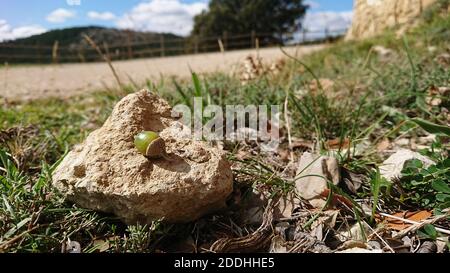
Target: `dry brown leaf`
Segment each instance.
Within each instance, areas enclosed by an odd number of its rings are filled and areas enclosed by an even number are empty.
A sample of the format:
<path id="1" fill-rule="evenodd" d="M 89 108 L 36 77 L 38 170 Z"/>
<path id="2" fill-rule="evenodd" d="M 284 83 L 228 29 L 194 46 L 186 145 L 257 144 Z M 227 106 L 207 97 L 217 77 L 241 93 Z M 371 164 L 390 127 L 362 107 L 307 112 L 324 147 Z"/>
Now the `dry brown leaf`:
<path id="1" fill-rule="evenodd" d="M 252 157 L 251 153 L 248 151 L 243 150 L 239 150 L 236 154 L 237 155 L 235 155 L 237 159 L 242 161 L 248 159 Z"/>
<path id="2" fill-rule="evenodd" d="M 335 82 L 329 79 L 325 78 L 321 78 L 320 80 L 319 78 L 319 82 L 317 80 L 312 80 L 309 85 L 310 91 L 314 93 L 314 92 L 319 91 L 319 84 L 320 82 L 320 84 L 324 92 L 332 91 L 334 87 L 335 83 Z"/>
<path id="3" fill-rule="evenodd" d="M 342 139 L 338 138 L 336 139 L 330 140 L 326 142 L 326 147 L 331 150 L 336 150 L 340 148 L 342 149 L 346 149 L 350 147 L 350 141 L 348 138 Z"/>
<path id="4" fill-rule="evenodd" d="M 378 143 L 377 147 L 377 151 L 380 152 L 386 151 L 390 147 L 391 143 L 390 143 L 389 139 L 386 138 L 384 139 L 379 143 Z"/>
<path id="5" fill-rule="evenodd" d="M 393 215 L 391 216 L 393 216 L 416 222 L 420 222 L 429 218 L 432 216 L 432 213 L 428 211 L 422 211 L 412 212 L 406 211 L 404 212 L 400 212 Z M 387 227 L 393 230 L 400 231 L 404 230 L 412 225 L 399 220 L 394 219 L 390 218 L 386 218 L 381 216 L 376 216 L 376 220 L 379 222 L 385 222 Z"/>
<path id="6" fill-rule="evenodd" d="M 331 206 L 334 207 L 338 206 L 339 205 L 344 205 L 350 208 L 351 208 L 353 207 L 353 203 L 347 198 L 344 196 L 337 194 L 333 193 L 331 200 Z M 329 197 L 330 191 L 331 190 L 327 189 L 322 192 L 321 197 L 325 198 L 325 199 Z"/>

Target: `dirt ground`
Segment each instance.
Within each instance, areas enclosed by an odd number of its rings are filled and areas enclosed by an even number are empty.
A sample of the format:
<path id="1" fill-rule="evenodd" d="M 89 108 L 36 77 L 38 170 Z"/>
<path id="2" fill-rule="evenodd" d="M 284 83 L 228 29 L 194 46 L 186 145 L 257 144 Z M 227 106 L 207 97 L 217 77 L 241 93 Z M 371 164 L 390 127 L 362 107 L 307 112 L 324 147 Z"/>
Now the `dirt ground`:
<path id="1" fill-rule="evenodd" d="M 0 71 L 0 96 L 8 100 L 17 101 L 32 100 L 54 96 L 64 98 L 109 88 L 118 87 L 111 71 L 106 63 L 90 63 L 85 64 L 38 65 L 20 66 L 1 66 Z M 130 60 L 114 62 L 113 64 L 123 83 L 129 83 L 131 78 L 135 83 L 142 83 L 148 80 L 156 80 L 161 77 L 176 76 L 182 78 L 190 75 L 190 69 L 198 73 L 205 73 L 218 71 L 233 73 L 240 63 L 250 54 L 256 55 L 256 50 L 241 50 L 223 53 L 213 53 L 160 58 Z M 265 62 L 272 62 L 285 57 L 279 48 L 268 48 L 259 50 L 259 54 Z M 314 45 L 312 46 L 292 47 L 286 48 L 287 52 L 298 57 L 323 48 L 323 45 Z"/>

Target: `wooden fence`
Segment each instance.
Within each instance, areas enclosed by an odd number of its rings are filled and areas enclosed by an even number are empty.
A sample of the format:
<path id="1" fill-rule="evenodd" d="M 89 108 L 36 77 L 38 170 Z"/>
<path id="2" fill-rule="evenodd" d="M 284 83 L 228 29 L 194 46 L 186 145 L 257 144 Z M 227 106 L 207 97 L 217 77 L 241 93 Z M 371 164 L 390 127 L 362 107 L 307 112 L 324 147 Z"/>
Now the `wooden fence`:
<path id="1" fill-rule="evenodd" d="M 251 33 L 235 35 L 225 32 L 221 35 L 213 37 L 203 37 L 193 36 L 185 38 L 166 38 L 162 35 L 155 39 L 143 42 L 132 42 L 128 39 L 109 44 L 103 43 L 99 45 L 108 55 L 111 60 L 125 60 L 139 58 L 146 58 L 161 57 L 181 55 L 255 48 L 260 48 L 280 45 L 279 39 L 274 39 L 273 33 L 257 33 L 253 31 Z M 95 49 L 87 45 L 81 46 L 60 46 L 59 42 L 55 41 L 53 45 L 23 45 L 3 43 L 0 44 L 0 63 L 59 63 L 82 62 L 90 62 L 101 61 L 102 58 Z M 330 31 L 325 29 L 321 31 L 312 31 L 304 30 L 301 32 L 293 34 L 283 35 L 283 44 L 304 44 L 328 41 L 338 38 L 346 33 L 346 29 Z"/>

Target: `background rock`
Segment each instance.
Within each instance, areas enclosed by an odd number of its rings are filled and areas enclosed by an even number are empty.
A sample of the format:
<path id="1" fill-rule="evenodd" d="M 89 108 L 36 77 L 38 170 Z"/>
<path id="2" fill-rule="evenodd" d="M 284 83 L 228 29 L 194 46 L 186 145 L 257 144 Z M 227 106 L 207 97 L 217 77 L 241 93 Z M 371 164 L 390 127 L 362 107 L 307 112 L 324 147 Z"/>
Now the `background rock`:
<path id="1" fill-rule="evenodd" d="M 171 109 L 167 102 L 148 91 L 144 90 L 127 96 L 116 105 L 111 115 L 101 128 L 91 133 L 83 143 L 75 147 L 66 157 L 53 174 L 53 183 L 69 200 L 83 207 L 104 212 L 117 214 L 125 223 L 132 224 L 139 222 L 144 224 L 162 218 L 169 222 L 188 222 L 225 206 L 225 200 L 232 191 L 232 174 L 230 166 L 224 156 L 223 152 L 204 143 L 185 138 L 180 139 L 179 133 L 181 125 L 171 117 Z M 142 131 L 157 131 L 165 141 L 171 161 L 163 159 L 149 160 L 135 150 L 133 140 L 135 135 Z"/>
<path id="2" fill-rule="evenodd" d="M 398 25 L 413 25 L 413 20 L 417 18 L 429 5 L 433 4 L 437 0 L 354 0 L 354 13 L 352 26 L 347 35 L 347 39 L 359 39 L 371 37 L 380 34 L 388 28 Z"/>

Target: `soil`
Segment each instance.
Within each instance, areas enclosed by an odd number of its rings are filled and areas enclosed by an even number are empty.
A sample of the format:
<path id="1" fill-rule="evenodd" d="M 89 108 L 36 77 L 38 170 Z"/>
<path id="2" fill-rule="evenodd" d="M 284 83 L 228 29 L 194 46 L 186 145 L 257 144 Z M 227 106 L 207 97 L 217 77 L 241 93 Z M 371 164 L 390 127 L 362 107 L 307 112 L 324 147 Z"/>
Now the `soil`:
<path id="1" fill-rule="evenodd" d="M 51 97 L 64 98 L 117 87 L 117 83 L 110 69 L 106 63 L 91 63 L 87 64 L 73 64 L 10 66 L 3 65 L 0 69 L 0 96 L 10 101 L 25 101 Z M 212 53 L 171 57 L 132 60 L 114 62 L 113 64 L 123 83 L 142 83 L 148 80 L 156 81 L 162 77 L 176 76 L 182 78 L 190 76 L 190 70 L 200 73 L 219 72 L 232 73 L 243 60 L 250 54 L 256 55 L 256 50 L 241 50 L 222 53 Z M 259 50 L 259 54 L 267 63 L 285 57 L 279 48 L 267 48 Z M 298 57 L 322 49 L 325 45 L 313 45 L 311 46 L 292 47 L 286 48 L 287 52 Z"/>

